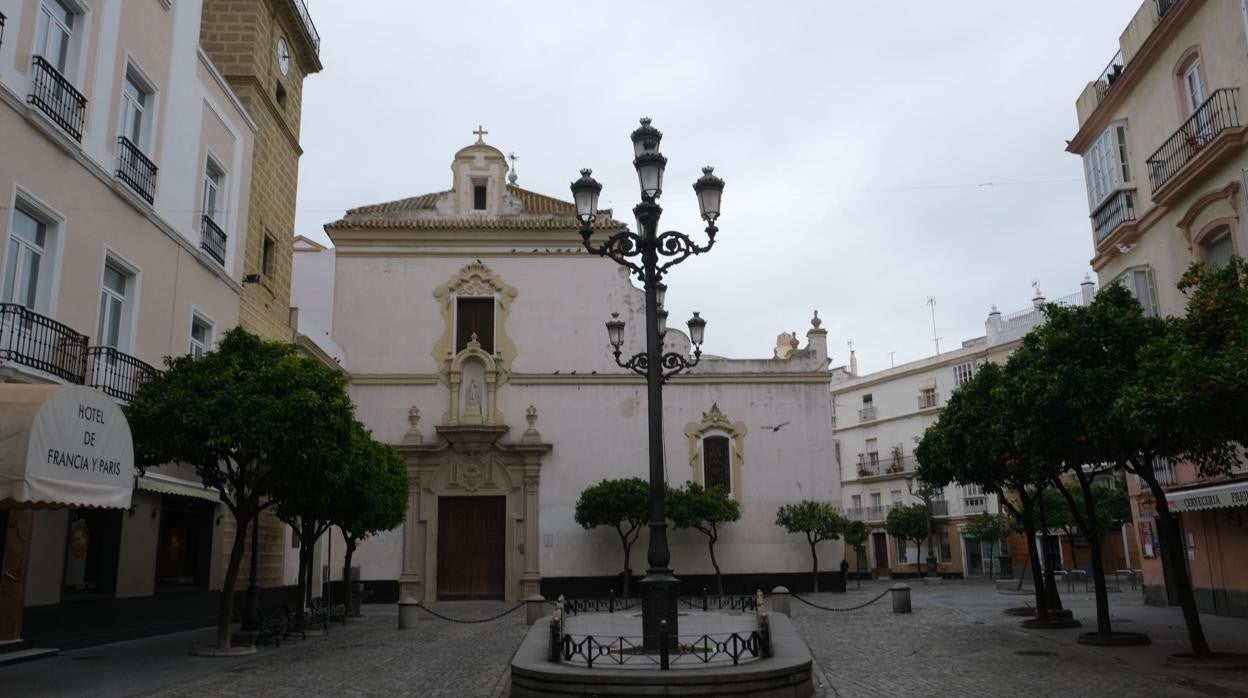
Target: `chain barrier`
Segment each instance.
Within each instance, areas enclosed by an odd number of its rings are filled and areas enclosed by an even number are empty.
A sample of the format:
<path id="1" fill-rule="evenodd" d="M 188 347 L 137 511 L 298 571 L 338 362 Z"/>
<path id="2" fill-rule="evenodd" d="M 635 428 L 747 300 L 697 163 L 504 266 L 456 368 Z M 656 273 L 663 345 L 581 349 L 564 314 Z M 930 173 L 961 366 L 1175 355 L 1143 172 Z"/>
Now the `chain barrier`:
<path id="1" fill-rule="evenodd" d="M 512 613 L 523 606 L 523 601 L 496 615 L 487 618 L 466 620 L 458 619 L 446 616 L 435 611 L 427 606 L 423 602 L 415 604 L 421 609 L 438 618 L 456 623 L 465 624 L 475 624 L 488 622 L 497 620 Z"/>
<path id="2" fill-rule="evenodd" d="M 810 606 L 821 610 L 835 612 L 844 612 L 858 610 L 866 607 L 878 601 L 891 592 L 891 589 L 886 589 L 877 596 L 861 604 L 852 607 L 840 608 L 823 606 L 803 598 L 796 593 L 790 592 L 792 597 Z"/>

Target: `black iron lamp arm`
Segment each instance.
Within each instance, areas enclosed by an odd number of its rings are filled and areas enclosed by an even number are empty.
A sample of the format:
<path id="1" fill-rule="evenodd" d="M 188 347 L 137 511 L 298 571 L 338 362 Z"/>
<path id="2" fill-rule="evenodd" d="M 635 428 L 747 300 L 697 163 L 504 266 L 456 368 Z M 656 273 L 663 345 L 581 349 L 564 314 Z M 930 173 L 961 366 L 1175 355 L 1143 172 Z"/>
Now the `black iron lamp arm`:
<path id="1" fill-rule="evenodd" d="M 692 359 L 678 353 L 672 352 L 664 353 L 659 361 L 662 368 L 662 378 L 665 382 L 672 376 L 699 364 L 702 351 L 695 347 Z M 623 368 L 628 369 L 644 377 L 648 374 L 649 364 L 649 358 L 645 352 L 635 354 L 625 361 L 621 360 L 621 350 L 615 349 L 614 354 L 617 365 Z"/>
<path id="2" fill-rule="evenodd" d="M 657 237 L 655 241 L 657 254 L 662 257 L 673 258 L 657 266 L 657 270 L 660 276 L 668 269 L 684 261 L 688 257 L 709 252 L 714 245 L 717 228 L 711 225 L 706 228 L 708 236 L 708 243 L 703 246 L 697 244 L 687 235 L 681 232 L 672 230 L 666 231 Z"/>
<path id="3" fill-rule="evenodd" d="M 644 276 L 644 269 L 642 265 L 631 260 L 642 256 L 642 251 L 643 238 L 637 234 L 629 231 L 619 232 L 609 237 L 603 245 L 595 245 L 589 241 L 593 230 L 588 226 L 583 226 L 580 231 L 583 241 L 583 246 L 589 253 L 599 256 L 608 257 L 620 265 L 628 268 L 639 276 Z"/>

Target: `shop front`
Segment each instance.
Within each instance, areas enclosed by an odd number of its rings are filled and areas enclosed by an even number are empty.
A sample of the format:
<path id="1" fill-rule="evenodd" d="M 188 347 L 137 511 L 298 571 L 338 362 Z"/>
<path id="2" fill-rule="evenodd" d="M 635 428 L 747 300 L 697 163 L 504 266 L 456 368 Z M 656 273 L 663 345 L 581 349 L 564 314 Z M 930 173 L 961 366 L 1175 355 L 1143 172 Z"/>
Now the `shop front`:
<path id="1" fill-rule="evenodd" d="M 52 590 L 59 595 L 63 585 L 85 595 L 112 593 L 120 542 L 120 517 L 131 505 L 134 480 L 133 443 L 124 415 L 113 400 L 101 392 L 81 386 L 0 384 L 0 521 L 3 525 L 0 541 L 0 642 L 22 638 L 24 608 L 29 591 L 49 580 L 32 578 L 32 568 L 38 561 L 60 557 L 62 576 Z M 39 541 L 36 520 L 49 512 L 65 516 L 64 536 L 58 541 Z"/>
<path id="2" fill-rule="evenodd" d="M 1198 607 L 1201 612 L 1248 618 L 1248 560 L 1243 553 L 1248 547 L 1248 478 L 1244 478 L 1167 492 L 1166 498 L 1171 511 L 1181 515 L 1184 555 L 1192 580 Z"/>

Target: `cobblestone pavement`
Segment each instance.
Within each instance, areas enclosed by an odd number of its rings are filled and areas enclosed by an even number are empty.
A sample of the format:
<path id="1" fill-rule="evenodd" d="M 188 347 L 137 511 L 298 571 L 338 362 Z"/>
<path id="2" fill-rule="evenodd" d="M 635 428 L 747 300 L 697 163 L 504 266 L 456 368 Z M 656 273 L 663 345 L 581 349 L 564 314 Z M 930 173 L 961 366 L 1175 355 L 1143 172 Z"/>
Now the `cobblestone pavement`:
<path id="1" fill-rule="evenodd" d="M 998 594 L 990 583 L 956 582 L 930 586 L 912 582 L 913 614 L 893 615 L 889 598 L 859 611 L 840 613 L 820 611 L 794 602 L 793 623 L 811 646 L 824 696 L 958 695 L 963 696 L 1248 696 L 1248 672 L 1222 672 L 1179 668 L 1165 664 L 1167 655 L 1188 650 L 1180 611 L 1143 606 L 1138 592 L 1111 593 L 1111 616 L 1116 622 L 1115 630 L 1148 633 L 1154 642 L 1149 647 L 1097 648 L 1075 644 L 1078 634 L 1095 629 L 1094 599 L 1091 593 L 1063 593 L 1063 602 L 1086 627 L 1077 630 L 1022 630 L 1019 618 L 1003 615 L 1004 609 L 1031 603 L 1033 596 Z M 1202 616 L 1204 628 L 1214 650 L 1248 652 L 1248 620 Z M 875 581 L 845 594 L 825 594 L 807 597 L 829 606 L 844 607 L 869 599 L 887 587 Z"/>
<path id="2" fill-rule="evenodd" d="M 938 586 L 913 585 L 913 614 L 893 615 L 888 597 L 865 609 L 844 613 L 821 612 L 794 601 L 793 622 L 813 650 L 821 696 L 965 695 L 1024 696 L 1219 696 L 1248 698 L 1248 672 L 1200 671 L 1167 665 L 1164 658 L 1187 647 L 1179 611 L 1142 606 L 1138 590 L 1110 595 L 1117 629 L 1149 633 L 1155 643 L 1147 647 L 1108 649 L 1076 645 L 1079 630 L 1033 631 L 1020 629 L 1018 618 L 1002 615 L 1003 609 L 1024 604 L 1032 597 L 998 594 L 989 583 L 953 582 Z M 212 631 L 204 630 L 72 651 L 51 659 L 0 669 L 0 696 L 339 696 L 490 697 L 507 695 L 509 661 L 526 631 L 522 609 L 498 621 L 472 625 L 455 624 L 423 614 L 415 630 L 398 631 L 394 606 L 366 607 L 369 619 L 331 628 L 330 635 L 263 647 L 257 656 L 216 660 L 185 655 L 190 645 L 211 640 Z M 1248 653 L 1248 621 L 1208 616 L 1202 618 L 1214 649 Z M 826 606 L 845 607 L 866 601 L 887 588 L 885 583 L 871 582 L 844 594 L 823 594 L 807 597 Z M 508 604 L 490 602 L 440 603 L 433 608 L 455 617 L 482 618 L 506 609 Z M 1064 593 L 1063 600 L 1088 627 L 1094 624 L 1091 593 Z"/>

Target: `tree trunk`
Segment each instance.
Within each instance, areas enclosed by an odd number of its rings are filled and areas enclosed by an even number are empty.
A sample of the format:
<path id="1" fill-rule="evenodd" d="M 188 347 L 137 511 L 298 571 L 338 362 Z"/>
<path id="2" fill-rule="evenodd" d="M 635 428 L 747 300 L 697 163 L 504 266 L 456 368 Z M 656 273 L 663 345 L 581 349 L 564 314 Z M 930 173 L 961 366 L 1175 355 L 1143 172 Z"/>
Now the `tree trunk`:
<path id="1" fill-rule="evenodd" d="M 1092 487 L 1093 483 L 1080 469 L 1075 472 L 1084 498 L 1084 511 L 1080 513 L 1072 495 L 1063 486 L 1060 490 L 1072 511 L 1073 517 L 1088 539 L 1092 558 L 1092 570 L 1094 586 L 1097 624 L 1097 633 L 1103 635 L 1112 635 L 1108 593 L 1102 556 L 1102 542 L 1095 511 L 1095 501 Z M 1078 568 L 1077 557 L 1072 536 L 1072 559 Z"/>
<path id="2" fill-rule="evenodd" d="M 621 598 L 624 599 L 629 597 L 630 574 L 629 567 L 631 547 L 633 543 L 626 534 L 620 531 L 623 549 L 623 556 L 622 591 Z"/>
<path id="3" fill-rule="evenodd" d="M 915 539 L 916 545 L 916 574 L 919 578 L 925 576 L 922 568 L 924 563 L 924 559 L 922 553 L 922 539 Z M 929 556 L 930 554 L 930 548 L 929 550 Z"/>
<path id="4" fill-rule="evenodd" d="M 345 552 L 343 570 L 343 574 L 344 586 L 346 586 L 345 594 L 345 600 L 347 612 L 352 614 L 352 617 L 356 617 L 352 610 L 355 608 L 354 597 L 354 584 L 350 580 L 350 574 L 351 562 L 357 543 L 355 539 L 347 536 L 344 530 Z"/>
<path id="5" fill-rule="evenodd" d="M 1036 531 L 1032 514 L 1032 506 L 1029 501 L 1023 500 L 1023 519 L 1024 533 L 1027 537 L 1028 553 L 1031 564 L 1036 606 L 1036 619 L 1049 621 L 1049 609 L 1044 577 L 1039 558 L 1039 553 L 1036 538 Z"/>
<path id="6" fill-rule="evenodd" d="M 297 596 L 297 616 L 300 627 L 305 627 L 305 611 L 310 604 L 309 593 L 311 570 L 311 556 L 301 531 L 298 555 Z"/>
<path id="7" fill-rule="evenodd" d="M 1063 609 L 1055 578 L 1054 561 L 1048 558 L 1047 549 L 1043 574 L 1045 587 L 1046 599 L 1049 610 L 1054 611 Z M 1044 538 L 1047 546 L 1047 541 L 1050 536 L 1046 513 L 1046 506 L 1044 502 L 1043 489 L 1037 489 L 1036 498 L 1039 504 L 1039 511 L 1041 519 L 1041 526 L 1044 532 Z M 1060 551 L 1060 539 L 1059 541 L 1059 553 Z"/>
<path id="8" fill-rule="evenodd" d="M 236 520 L 236 531 L 232 545 L 220 596 L 218 614 L 217 640 L 216 644 L 218 649 L 228 649 L 231 645 L 230 641 L 232 617 L 232 609 L 239 570 L 246 546 L 246 535 L 250 517 L 244 513 L 240 518 L 238 511 L 232 512 Z"/>
<path id="9" fill-rule="evenodd" d="M 1147 475 L 1141 473 L 1141 478 L 1148 486 L 1154 497 L 1159 531 L 1164 542 L 1162 550 L 1163 564 L 1169 565 L 1171 572 L 1171 578 L 1174 583 L 1194 656 L 1199 657 L 1208 657 L 1212 654 L 1203 630 L 1195 600 L 1192 584 L 1185 561 L 1185 546 L 1178 523 L 1169 509 L 1164 491 L 1149 468 Z"/>
<path id="10" fill-rule="evenodd" d="M 721 598 L 724 594 L 723 586 L 720 568 L 715 557 L 714 546 L 716 540 L 716 536 L 708 536 L 708 546 L 711 563 L 715 571 L 716 580 L 717 594 Z"/>
<path id="11" fill-rule="evenodd" d="M 816 542 L 812 541 L 810 543 L 812 555 L 812 586 L 814 594 L 819 592 L 818 584 L 818 562 L 816 550 Z"/>

